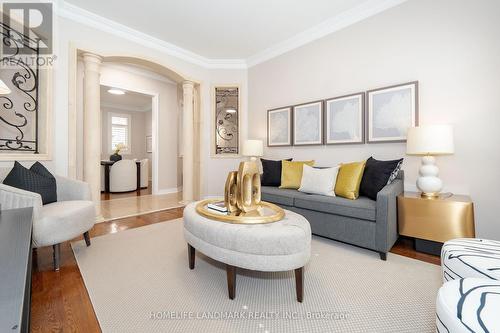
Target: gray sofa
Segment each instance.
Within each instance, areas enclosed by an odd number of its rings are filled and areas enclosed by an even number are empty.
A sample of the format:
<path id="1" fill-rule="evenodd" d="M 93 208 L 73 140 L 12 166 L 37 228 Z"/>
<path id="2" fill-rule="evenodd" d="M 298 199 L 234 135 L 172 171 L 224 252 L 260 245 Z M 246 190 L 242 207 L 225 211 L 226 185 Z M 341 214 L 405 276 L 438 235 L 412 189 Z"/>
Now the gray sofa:
<path id="1" fill-rule="evenodd" d="M 386 256 L 398 238 L 397 223 L 397 212 L 396 197 L 404 191 L 404 172 L 400 171 L 395 181 L 385 187 L 378 193 L 376 201 L 361 196 L 356 200 L 351 200 L 339 197 L 332 197 L 302 193 L 296 190 L 282 189 L 275 187 L 262 186 L 262 200 L 274 203 L 284 208 L 298 213 L 307 218 L 310 223 L 313 234 L 373 250 L 379 252 L 381 260 L 386 260 Z"/>

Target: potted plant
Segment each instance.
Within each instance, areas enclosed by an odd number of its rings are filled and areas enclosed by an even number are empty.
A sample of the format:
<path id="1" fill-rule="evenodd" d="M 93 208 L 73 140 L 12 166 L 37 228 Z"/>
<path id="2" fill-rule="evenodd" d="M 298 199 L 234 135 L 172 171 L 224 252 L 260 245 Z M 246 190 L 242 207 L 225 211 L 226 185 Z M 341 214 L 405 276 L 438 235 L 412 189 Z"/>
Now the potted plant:
<path id="1" fill-rule="evenodd" d="M 127 148 L 123 143 L 118 143 L 115 148 L 114 154 L 110 155 L 110 160 L 115 162 L 121 160 L 122 158 L 122 156 L 118 153 L 122 150 L 123 150 Z"/>

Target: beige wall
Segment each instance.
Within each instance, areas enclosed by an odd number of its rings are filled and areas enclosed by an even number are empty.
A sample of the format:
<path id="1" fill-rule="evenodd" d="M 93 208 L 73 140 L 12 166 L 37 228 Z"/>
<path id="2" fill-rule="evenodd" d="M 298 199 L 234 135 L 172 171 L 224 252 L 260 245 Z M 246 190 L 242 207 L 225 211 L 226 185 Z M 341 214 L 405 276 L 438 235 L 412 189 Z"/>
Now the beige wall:
<path id="1" fill-rule="evenodd" d="M 500 223 L 498 217 L 498 193 L 500 189 L 500 174 L 498 170 L 500 162 L 500 105 L 497 98 L 500 87 L 500 2 L 493 0 L 472 1 L 462 0 L 411 0 L 401 5 L 262 64 L 250 68 L 248 75 L 249 89 L 249 137 L 266 139 L 266 109 L 342 95 L 414 80 L 420 81 L 420 124 L 449 123 L 454 125 L 456 150 L 453 156 L 437 158 L 445 185 L 445 191 L 470 194 L 474 200 L 477 236 L 500 239 Z M 414 189 L 420 160 L 416 157 L 405 156 L 405 143 L 308 147 L 304 148 L 267 148 L 264 155 L 269 158 L 316 159 L 318 165 L 331 165 L 342 162 L 366 159 L 372 155 L 380 160 L 405 157 L 406 189 Z"/>
<path id="2" fill-rule="evenodd" d="M 131 149 L 130 153 L 126 153 L 122 154 L 124 159 L 140 159 L 149 158 L 151 161 L 151 156 L 147 157 L 145 144 L 146 136 L 146 118 L 147 112 L 141 111 L 128 111 L 121 109 L 109 107 L 101 107 L 102 144 L 101 155 L 101 159 L 109 159 L 109 157 L 112 152 L 110 152 L 109 131 L 110 131 L 109 124 L 109 114 L 112 113 L 121 114 L 129 116 L 131 120 L 130 135 L 130 142 Z M 148 128 L 152 128 L 150 124 Z"/>

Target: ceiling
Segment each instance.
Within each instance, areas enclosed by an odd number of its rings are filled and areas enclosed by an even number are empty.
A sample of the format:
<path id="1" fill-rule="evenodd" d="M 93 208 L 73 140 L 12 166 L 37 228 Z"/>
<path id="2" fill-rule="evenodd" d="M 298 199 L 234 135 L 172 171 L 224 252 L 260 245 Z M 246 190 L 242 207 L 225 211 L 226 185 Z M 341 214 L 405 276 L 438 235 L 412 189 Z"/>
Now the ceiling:
<path id="1" fill-rule="evenodd" d="M 125 5 L 123 0 L 65 0 L 65 2 L 178 47 L 208 59 L 247 59 L 269 50 L 278 44 L 282 44 L 307 32 L 318 35 L 318 28 L 325 28 L 325 24 L 335 18 L 336 30 L 400 3 L 405 0 L 232 0 L 145 0 Z"/>
<path id="2" fill-rule="evenodd" d="M 152 110 L 152 96 L 147 95 L 135 92 L 119 89 L 125 91 L 125 95 L 114 95 L 109 93 L 108 90 L 112 87 L 101 85 L 100 89 L 101 99 L 101 107 L 110 107 L 128 111 L 137 111 L 144 112 Z"/>

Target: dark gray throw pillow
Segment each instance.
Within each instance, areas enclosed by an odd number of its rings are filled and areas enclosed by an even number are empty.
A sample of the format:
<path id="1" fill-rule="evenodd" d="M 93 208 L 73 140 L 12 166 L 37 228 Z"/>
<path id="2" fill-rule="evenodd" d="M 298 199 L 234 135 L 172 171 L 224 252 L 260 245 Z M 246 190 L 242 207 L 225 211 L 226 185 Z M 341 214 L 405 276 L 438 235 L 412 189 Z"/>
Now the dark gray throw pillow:
<path id="1" fill-rule="evenodd" d="M 269 160 L 261 158 L 262 167 L 263 169 L 263 173 L 261 179 L 261 186 L 280 186 L 281 184 L 282 160 Z M 291 157 L 290 159 L 285 159 L 288 161 L 292 161 Z"/>
<path id="2" fill-rule="evenodd" d="M 4 184 L 21 189 L 41 194 L 43 205 L 57 201 L 57 187 L 55 178 L 41 163 L 37 162 L 29 169 L 26 168 L 16 161 L 12 169 L 3 181 Z"/>
<path id="3" fill-rule="evenodd" d="M 394 160 L 386 161 L 380 161 L 370 157 L 366 162 L 365 168 L 360 186 L 360 195 L 365 196 L 373 200 L 376 200 L 378 192 L 385 186 L 389 183 L 391 177 L 401 166 L 403 159 Z"/>

